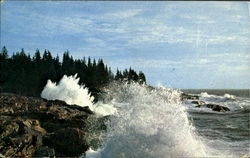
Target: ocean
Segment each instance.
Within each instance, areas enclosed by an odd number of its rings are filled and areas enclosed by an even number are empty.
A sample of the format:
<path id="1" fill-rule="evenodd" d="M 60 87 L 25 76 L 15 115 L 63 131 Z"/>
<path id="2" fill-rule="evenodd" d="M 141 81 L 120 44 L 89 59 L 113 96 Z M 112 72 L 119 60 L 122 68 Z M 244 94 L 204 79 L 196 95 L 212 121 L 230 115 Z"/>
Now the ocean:
<path id="1" fill-rule="evenodd" d="M 88 92 L 87 88 L 78 84 L 79 80 L 76 76 L 64 76 L 59 84 L 48 82 L 42 93 L 42 97 L 49 99 L 58 99 L 66 101 L 69 104 L 76 104 L 80 106 L 88 106 L 95 112 L 97 117 L 109 116 L 106 123 L 107 131 L 98 137 L 103 142 L 96 147 L 92 146 L 86 153 L 83 153 L 82 157 L 91 158 L 166 158 L 187 157 L 191 158 L 196 157 L 227 157 L 238 158 L 243 156 L 248 158 L 250 154 L 250 114 L 250 105 L 249 90 L 181 90 L 164 87 L 163 86 L 152 88 L 144 84 L 120 82 L 111 83 L 104 90 L 101 102 L 93 103 L 93 99 Z M 181 95 L 182 91 L 193 94 L 198 95 L 200 100 L 209 103 L 217 104 L 229 108 L 231 111 L 221 112 L 217 112 L 205 107 L 195 107 L 191 100 L 181 100 Z"/>
<path id="2" fill-rule="evenodd" d="M 222 96 L 226 94 L 234 95 L 234 96 L 246 98 L 250 98 L 250 89 L 181 89 L 181 91 L 188 93 L 195 94 L 199 94 L 203 92 L 205 92 L 209 94 L 220 96 Z"/>
<path id="3" fill-rule="evenodd" d="M 202 98 L 199 99 L 209 103 L 213 103 L 225 106 L 230 108 L 232 110 L 229 112 L 213 112 L 209 109 L 200 109 L 194 108 L 188 103 L 185 104 L 189 107 L 188 112 L 190 120 L 193 124 L 196 129 L 198 135 L 207 142 L 210 147 L 215 148 L 221 151 L 221 152 L 228 151 L 237 155 L 242 155 L 246 154 L 250 155 L 250 99 L 249 90 L 235 89 L 205 89 L 193 90 L 187 89 L 189 90 L 181 90 L 184 92 L 198 95 Z"/>

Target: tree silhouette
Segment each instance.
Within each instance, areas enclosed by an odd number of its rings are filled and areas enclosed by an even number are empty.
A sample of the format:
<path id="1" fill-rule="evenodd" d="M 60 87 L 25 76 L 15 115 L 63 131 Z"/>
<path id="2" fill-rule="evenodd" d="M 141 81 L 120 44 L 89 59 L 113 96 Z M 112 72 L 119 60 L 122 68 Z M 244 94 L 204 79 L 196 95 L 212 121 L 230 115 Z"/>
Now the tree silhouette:
<path id="1" fill-rule="evenodd" d="M 103 59 L 93 60 L 89 57 L 87 63 L 85 57 L 82 59 L 74 59 L 70 56 L 69 51 L 64 52 L 62 62 L 60 62 L 59 56 L 53 57 L 51 52 L 49 50 L 45 50 L 42 56 L 42 58 L 39 49 L 36 50 L 33 57 L 30 57 L 30 54 L 26 55 L 25 50 L 22 48 L 20 52 L 16 52 L 10 58 L 8 55 L 8 51 L 4 45 L 0 53 L 0 65 L 1 63 L 0 72 L 0 92 L 8 92 L 20 94 L 25 95 L 35 96 L 39 96 L 45 85 L 50 78 L 53 82 L 59 82 L 63 75 L 73 75 L 77 73 L 80 78 L 80 84 L 83 84 L 88 87 L 91 93 L 96 97 L 100 91 L 100 88 L 104 86 L 110 82 L 114 80 L 125 81 L 131 82 L 132 81 L 142 83 L 146 83 L 145 75 L 140 71 L 138 75 L 135 70 L 129 68 L 129 70 L 125 69 L 123 72 L 117 69 L 116 75 L 112 74 L 111 68 L 104 64 Z"/>

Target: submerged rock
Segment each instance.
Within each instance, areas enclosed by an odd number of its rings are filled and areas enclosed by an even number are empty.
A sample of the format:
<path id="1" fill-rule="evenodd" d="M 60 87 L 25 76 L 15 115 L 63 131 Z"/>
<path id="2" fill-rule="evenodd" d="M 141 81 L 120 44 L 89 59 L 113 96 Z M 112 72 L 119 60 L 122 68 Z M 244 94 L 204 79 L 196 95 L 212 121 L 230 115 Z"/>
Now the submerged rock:
<path id="1" fill-rule="evenodd" d="M 194 101 L 190 102 L 193 104 L 197 104 L 197 108 L 198 107 L 202 105 L 207 104 L 203 101 Z"/>
<path id="2" fill-rule="evenodd" d="M 222 112 L 230 111 L 230 109 L 224 106 L 219 105 L 211 103 L 207 103 L 201 100 L 199 100 L 199 96 L 195 95 L 188 94 L 184 93 L 181 93 L 181 99 L 182 101 L 187 100 L 191 100 L 192 105 L 193 104 L 197 104 L 196 105 L 195 107 L 200 108 L 200 107 L 204 107 L 212 109 L 213 111 Z"/>
<path id="3" fill-rule="evenodd" d="M 230 111 L 230 109 L 224 106 L 219 105 L 215 104 L 209 103 L 208 104 L 203 101 L 193 101 L 190 103 L 198 105 L 194 107 L 204 107 L 212 109 L 214 111 L 222 112 L 229 111 Z"/>
<path id="4" fill-rule="evenodd" d="M 105 119 L 95 117 L 94 113 L 87 107 L 82 107 L 75 105 L 69 105 L 64 102 L 59 100 L 51 101 L 39 98 L 27 97 L 10 94 L 0 94 L 0 152 L 3 156 L 10 157 L 32 157 L 30 156 L 41 157 L 68 156 L 73 157 L 81 155 L 83 153 L 92 145 L 91 142 L 100 142 L 99 137 L 92 135 L 96 135 L 106 129 L 103 128 Z M 99 125 L 95 127 L 95 131 L 89 128 L 92 124 Z"/>
<path id="5" fill-rule="evenodd" d="M 230 109 L 224 106 L 219 105 L 215 104 L 206 104 L 204 105 L 208 108 L 210 108 L 214 111 L 222 112 L 229 111 L 230 111 Z"/>

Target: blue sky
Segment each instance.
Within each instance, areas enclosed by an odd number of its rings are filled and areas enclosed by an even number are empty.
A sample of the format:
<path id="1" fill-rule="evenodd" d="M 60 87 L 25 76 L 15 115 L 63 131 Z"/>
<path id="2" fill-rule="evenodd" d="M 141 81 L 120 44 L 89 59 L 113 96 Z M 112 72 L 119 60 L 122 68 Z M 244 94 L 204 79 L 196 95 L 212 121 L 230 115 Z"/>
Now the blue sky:
<path id="1" fill-rule="evenodd" d="M 55 55 L 62 56 L 64 51 L 69 50 L 74 58 L 81 58 L 84 56 L 88 56 L 96 58 L 103 58 L 105 62 L 115 70 L 117 68 L 122 69 L 131 67 L 138 71 L 141 70 L 145 73 L 149 84 L 154 85 L 160 84 L 168 87 L 181 88 L 250 88 L 250 3 L 248 2 L 174 2 L 161 1 L 156 2 L 142 1 L 138 2 L 126 1 L 113 2 L 95 1 L 91 2 L 71 1 L 42 1 L 36 2 L 20 1 L 6 1 L 1 4 L 1 47 L 6 46 L 10 53 L 18 51 L 23 48 L 32 55 L 38 47 L 41 51 L 48 49 Z"/>

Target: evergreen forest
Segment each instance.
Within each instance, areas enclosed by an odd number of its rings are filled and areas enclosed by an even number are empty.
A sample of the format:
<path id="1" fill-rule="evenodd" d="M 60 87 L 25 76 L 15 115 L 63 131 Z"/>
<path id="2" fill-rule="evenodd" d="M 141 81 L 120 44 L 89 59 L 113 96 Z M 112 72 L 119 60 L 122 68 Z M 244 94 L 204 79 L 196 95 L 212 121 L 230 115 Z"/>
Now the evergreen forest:
<path id="1" fill-rule="evenodd" d="M 30 96 L 38 96 L 39 98 L 41 92 L 46 84 L 48 79 L 54 82 L 59 82 L 63 75 L 74 75 L 77 73 L 80 78 L 79 83 L 84 85 L 89 88 L 89 91 L 94 95 L 100 92 L 100 88 L 113 81 L 121 81 L 125 80 L 128 82 L 134 81 L 132 82 L 146 83 L 146 79 L 144 73 L 140 71 L 138 74 L 135 70 L 130 68 L 123 71 L 117 70 L 115 74 L 110 70 L 112 69 L 104 63 L 102 59 L 91 59 L 90 57 L 86 58 L 79 59 L 75 59 L 70 55 L 69 51 L 64 52 L 62 60 L 60 62 L 59 56 L 53 57 L 51 52 L 48 50 L 46 50 L 42 53 L 37 49 L 32 58 L 29 53 L 28 55 L 23 48 L 20 52 L 13 53 L 13 55 L 9 56 L 7 48 L 4 46 L 1 51 L 0 56 L 0 92 L 3 93 L 3 92 L 12 93 Z"/>

